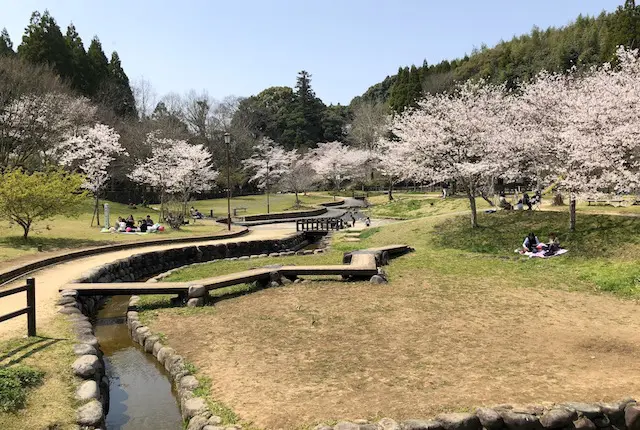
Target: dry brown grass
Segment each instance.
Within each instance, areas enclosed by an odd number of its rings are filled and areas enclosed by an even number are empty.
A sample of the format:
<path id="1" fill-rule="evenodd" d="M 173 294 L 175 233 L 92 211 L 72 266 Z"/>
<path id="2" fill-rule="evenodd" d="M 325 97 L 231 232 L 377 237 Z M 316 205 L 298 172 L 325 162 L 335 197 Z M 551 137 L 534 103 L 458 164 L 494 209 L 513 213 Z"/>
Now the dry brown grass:
<path id="1" fill-rule="evenodd" d="M 589 401 L 606 400 L 640 394 L 640 374 L 632 370 L 640 366 L 640 315 L 637 303 L 605 295 L 537 288 L 517 288 L 513 282 L 488 274 L 476 277 L 448 276 L 413 267 L 396 275 L 392 284 L 379 286 L 366 283 L 315 282 L 262 291 L 216 304 L 216 311 L 182 316 L 178 325 L 171 309 L 161 312 L 152 324 L 154 331 L 164 332 L 172 345 L 212 380 L 211 397 L 230 406 L 242 418 L 264 428 L 295 428 L 301 425 L 337 419 L 390 416 L 397 419 L 428 417 L 440 411 L 463 410 L 474 406 L 500 403 L 579 400 Z M 421 256 L 415 254 L 404 258 L 411 261 Z"/>
<path id="2" fill-rule="evenodd" d="M 71 367 L 74 357 L 72 350 L 72 342 L 68 340 L 70 334 L 67 322 L 60 317 L 56 317 L 46 328 L 38 329 L 38 334 L 42 337 L 16 339 L 0 343 L 0 367 L 16 363 L 27 365 L 45 371 L 43 385 L 28 391 L 26 407 L 13 414 L 5 413 L 0 413 L 0 430 L 27 430 L 52 429 L 63 430 L 76 428 L 75 421 L 74 378 Z"/>

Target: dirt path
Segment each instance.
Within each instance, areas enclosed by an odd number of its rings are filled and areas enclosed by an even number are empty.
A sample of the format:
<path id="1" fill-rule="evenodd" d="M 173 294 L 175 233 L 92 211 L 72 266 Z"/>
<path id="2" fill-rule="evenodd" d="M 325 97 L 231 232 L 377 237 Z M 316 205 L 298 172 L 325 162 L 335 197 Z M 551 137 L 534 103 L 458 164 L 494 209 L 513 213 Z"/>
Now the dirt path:
<path id="1" fill-rule="evenodd" d="M 141 248 L 117 251 L 75 260 L 38 271 L 28 276 L 36 277 L 37 327 L 43 327 L 55 314 L 55 302 L 59 287 L 79 277 L 83 273 L 96 266 L 135 254 L 175 248 L 179 248 L 194 245 L 203 245 L 234 242 L 239 241 L 253 240 L 276 239 L 284 237 L 292 233 L 291 229 L 260 229 L 238 238 L 222 239 L 205 242 L 190 242 L 168 245 L 149 246 Z M 21 337 L 26 334 L 26 316 L 21 316 L 0 324 L 0 340 L 12 337 Z M 4 314 L 24 307 L 26 303 L 25 293 L 21 293 L 0 299 L 0 314 Z M 24 284 L 24 280 L 18 280 L 0 288 L 5 289 Z"/>

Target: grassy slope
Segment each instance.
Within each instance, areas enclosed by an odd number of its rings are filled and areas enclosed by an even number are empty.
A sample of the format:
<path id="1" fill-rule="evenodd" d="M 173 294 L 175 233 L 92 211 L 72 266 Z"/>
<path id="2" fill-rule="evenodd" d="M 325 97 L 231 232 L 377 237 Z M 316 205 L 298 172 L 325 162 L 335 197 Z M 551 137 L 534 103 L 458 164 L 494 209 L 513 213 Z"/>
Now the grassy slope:
<path id="1" fill-rule="evenodd" d="M 75 428 L 75 421 L 74 378 L 71 367 L 74 357 L 72 350 L 73 342 L 69 340 L 71 335 L 68 325 L 61 317 L 57 317 L 52 324 L 47 327 L 38 330 L 38 337 L 28 338 L 19 338 L 0 343 L 0 367 L 9 366 L 13 364 L 23 364 L 45 371 L 44 383 L 37 388 L 28 390 L 26 408 L 13 413 L 0 413 L 0 429 L 11 430 L 53 428 L 62 430 Z"/>
<path id="2" fill-rule="evenodd" d="M 419 280 L 432 285 L 437 285 L 451 292 L 471 288 L 475 285 L 491 285 L 509 289 L 538 286 L 569 291 L 579 291 L 591 294 L 612 293 L 622 296 L 636 297 L 640 291 L 640 265 L 636 262 L 640 251 L 640 219 L 593 215 L 579 215 L 579 230 L 573 234 L 566 229 L 566 214 L 547 212 L 500 212 L 496 214 L 480 214 L 480 229 L 472 230 L 467 216 L 450 217 L 436 216 L 397 223 L 371 230 L 371 234 L 361 234 L 361 243 L 343 242 L 344 234 L 335 235 L 334 250 L 325 255 L 285 257 L 245 261 L 223 261 L 187 268 L 172 275 L 166 281 L 187 281 L 269 264 L 312 264 L 339 263 L 343 251 L 395 243 L 406 243 L 416 248 L 416 253 L 395 260 L 385 270 L 394 284 L 399 286 Z M 562 244 L 571 251 L 563 256 L 544 260 L 527 258 L 513 252 L 522 242 L 523 235 L 532 229 L 543 239 L 551 231 L 558 232 Z M 216 313 L 216 307 L 162 309 L 168 306 L 168 296 L 147 296 L 142 298 L 146 310 L 141 316 L 150 324 L 157 315 L 183 317 L 198 315 L 198 321 Z M 250 291 L 250 286 L 238 286 L 219 291 L 218 294 Z M 492 297 L 486 297 L 487 304 L 491 302 Z"/>
<path id="3" fill-rule="evenodd" d="M 414 219 L 424 217 L 466 211 L 470 210 L 468 198 L 460 196 L 450 197 L 444 200 L 435 194 L 394 194 L 394 201 L 389 202 L 387 196 L 383 195 L 371 197 L 368 201 L 372 204 L 371 213 L 373 217 L 388 218 Z M 479 211 L 489 207 L 488 203 L 482 199 L 478 198 L 476 204 Z"/>
<path id="4" fill-rule="evenodd" d="M 253 195 L 249 196 L 232 197 L 231 202 L 231 210 L 233 215 L 233 209 L 243 207 L 248 210 L 245 212 L 239 212 L 238 216 L 267 213 L 266 195 Z M 190 203 L 190 205 L 207 215 L 209 214 L 212 208 L 214 211 L 214 216 L 226 216 L 227 212 L 227 199 L 214 199 L 212 200 L 203 200 Z M 294 210 L 298 209 L 294 207 L 295 203 L 295 195 L 291 194 L 270 194 L 270 212 L 280 212 Z M 316 205 L 320 203 L 330 201 L 332 198 L 325 195 L 315 194 L 309 194 L 306 196 L 300 194 L 301 205 L 305 207 Z"/>

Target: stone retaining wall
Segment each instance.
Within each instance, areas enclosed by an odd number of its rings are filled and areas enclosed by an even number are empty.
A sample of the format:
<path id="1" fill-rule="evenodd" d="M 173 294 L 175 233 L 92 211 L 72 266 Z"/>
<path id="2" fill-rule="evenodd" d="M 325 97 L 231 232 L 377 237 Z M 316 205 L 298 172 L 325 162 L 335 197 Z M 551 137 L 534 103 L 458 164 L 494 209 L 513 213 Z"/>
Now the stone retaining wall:
<path id="1" fill-rule="evenodd" d="M 72 348 L 77 357 L 72 366 L 74 373 L 80 380 L 76 393 L 76 398 L 81 405 L 77 410 L 77 424 L 84 430 L 103 429 L 109 408 L 109 382 L 105 372 L 105 366 L 91 320 L 108 297 L 100 296 L 79 296 L 77 290 L 66 290 L 61 292 L 57 303 L 59 307 L 58 312 L 66 316 L 71 323 L 77 342 Z M 165 270 L 190 264 L 228 258 L 236 259 L 260 252 L 269 251 L 266 255 L 296 253 L 291 249 L 299 249 L 309 244 L 303 232 L 280 240 L 248 241 L 215 245 L 194 246 L 137 254 L 97 267 L 73 282 L 78 283 L 102 283 L 136 281 Z M 181 409 L 184 417 L 190 419 L 202 400 L 181 401 Z M 163 364 L 175 381 L 176 369 L 185 370 L 183 360 L 165 365 L 163 360 Z M 140 330 L 132 332 L 133 340 L 139 343 L 139 339 L 143 340 L 142 346 L 147 350 L 144 343 L 150 335 L 146 336 Z"/>
<path id="2" fill-rule="evenodd" d="M 101 296 L 81 297 L 77 295 L 77 291 L 71 290 L 62 291 L 57 303 L 60 307 L 57 312 L 65 315 L 70 322 L 77 342 L 72 348 L 77 358 L 72 365 L 75 376 L 81 381 L 77 388 L 75 397 L 81 405 L 77 410 L 76 420 L 81 429 L 99 429 L 105 427 L 105 418 L 109 409 L 109 381 L 106 375 L 102 352 L 100 351 L 98 341 L 94 334 L 94 328 L 91 320 L 107 298 Z"/>
<path id="3" fill-rule="evenodd" d="M 244 216 L 243 219 L 245 222 L 260 221 L 279 219 L 293 219 L 317 216 L 324 214 L 328 211 L 326 207 L 322 207 L 314 209 L 311 210 L 301 211 L 281 212 L 265 214 L 251 215 Z"/>
<path id="4" fill-rule="evenodd" d="M 375 422 L 365 420 L 343 421 L 333 426 L 327 425 L 318 425 L 313 430 L 562 430 L 567 429 L 640 430 L 640 408 L 634 399 L 628 398 L 617 402 L 607 403 L 571 403 L 543 405 L 531 405 L 523 407 L 508 405 L 501 405 L 491 408 L 479 408 L 473 413 L 453 413 L 441 414 L 430 420 L 407 420 L 398 422 L 388 418 Z"/>

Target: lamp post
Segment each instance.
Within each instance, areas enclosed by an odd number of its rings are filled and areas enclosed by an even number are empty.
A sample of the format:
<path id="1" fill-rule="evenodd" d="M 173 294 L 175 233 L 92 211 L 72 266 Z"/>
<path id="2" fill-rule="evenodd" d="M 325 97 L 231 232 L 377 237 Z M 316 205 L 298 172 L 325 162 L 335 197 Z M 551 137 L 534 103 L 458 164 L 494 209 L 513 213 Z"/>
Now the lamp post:
<path id="1" fill-rule="evenodd" d="M 269 184 L 269 176 L 270 170 L 269 161 L 267 158 L 266 163 L 266 187 L 267 207 L 267 213 L 270 213 L 270 200 L 269 191 L 270 193 Z"/>
<path id="2" fill-rule="evenodd" d="M 230 199 L 231 195 L 230 180 L 230 151 L 231 135 L 228 133 L 224 133 L 224 141 L 226 149 L 227 167 L 227 203 L 228 209 L 227 218 L 228 230 L 231 231 L 231 220 Z"/>

